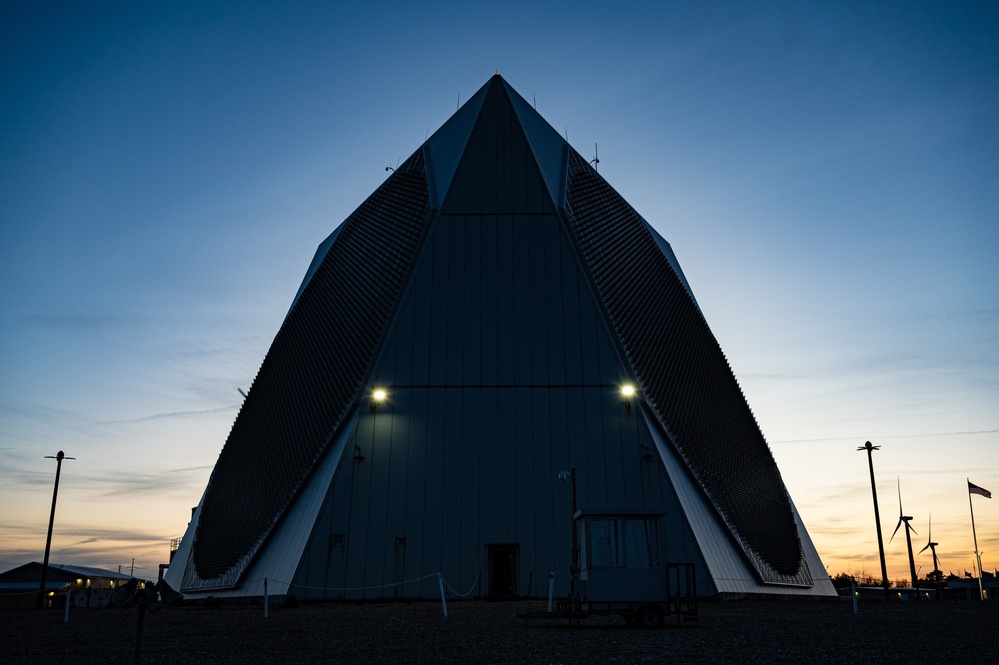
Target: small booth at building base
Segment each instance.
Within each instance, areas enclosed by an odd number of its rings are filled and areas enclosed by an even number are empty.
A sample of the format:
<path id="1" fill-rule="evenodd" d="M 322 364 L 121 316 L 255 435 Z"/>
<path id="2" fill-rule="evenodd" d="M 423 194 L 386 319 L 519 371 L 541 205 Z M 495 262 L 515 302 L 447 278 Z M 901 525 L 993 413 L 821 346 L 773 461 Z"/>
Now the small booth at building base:
<path id="1" fill-rule="evenodd" d="M 661 626 L 669 615 L 688 620 L 697 618 L 697 595 L 693 563 L 663 561 L 664 543 L 663 515 L 620 511 L 577 511 L 574 516 L 574 529 L 577 548 L 573 555 L 577 562 L 571 597 L 561 603 L 560 612 L 570 616 L 620 614 L 629 624 L 652 628 Z"/>

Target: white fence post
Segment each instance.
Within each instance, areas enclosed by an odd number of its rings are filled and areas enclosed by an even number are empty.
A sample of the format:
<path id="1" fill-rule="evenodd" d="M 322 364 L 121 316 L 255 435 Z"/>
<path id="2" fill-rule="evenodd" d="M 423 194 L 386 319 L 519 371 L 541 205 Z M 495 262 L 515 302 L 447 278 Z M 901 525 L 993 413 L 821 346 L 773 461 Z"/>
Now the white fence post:
<path id="1" fill-rule="evenodd" d="M 268 585 L 268 581 L 266 577 L 264 579 L 264 617 L 268 619 L 269 613 L 269 602 Z"/>
<path id="2" fill-rule="evenodd" d="M 438 576 L 439 587 L 441 598 L 443 612 L 443 616 L 446 617 L 448 616 L 446 601 L 445 596 L 444 584 L 442 575 L 439 571 Z"/>
<path id="3" fill-rule="evenodd" d="M 66 592 L 65 600 L 64 617 L 64 623 L 68 622 L 69 614 L 69 610 L 71 599 L 71 587 L 67 585 Z"/>

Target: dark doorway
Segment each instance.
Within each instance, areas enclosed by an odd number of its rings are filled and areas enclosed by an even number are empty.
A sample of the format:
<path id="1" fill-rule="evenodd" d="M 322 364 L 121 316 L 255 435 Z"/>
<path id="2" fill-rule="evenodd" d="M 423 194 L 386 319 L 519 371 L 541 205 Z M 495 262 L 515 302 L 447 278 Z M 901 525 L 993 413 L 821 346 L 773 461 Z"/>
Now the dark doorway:
<path id="1" fill-rule="evenodd" d="M 488 572 L 488 596 L 494 599 L 514 599 L 518 597 L 517 589 L 518 581 L 519 544 L 487 544 Z"/>

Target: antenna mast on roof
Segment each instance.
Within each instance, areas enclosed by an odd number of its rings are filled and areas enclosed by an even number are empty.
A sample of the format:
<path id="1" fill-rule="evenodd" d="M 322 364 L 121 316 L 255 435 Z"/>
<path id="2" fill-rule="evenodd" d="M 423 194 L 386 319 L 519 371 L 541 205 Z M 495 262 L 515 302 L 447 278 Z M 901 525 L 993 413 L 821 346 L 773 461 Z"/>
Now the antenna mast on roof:
<path id="1" fill-rule="evenodd" d="M 595 145 L 595 156 L 589 163 L 594 165 L 595 171 L 598 171 L 598 166 L 600 161 L 598 157 L 598 147 L 596 142 Z"/>

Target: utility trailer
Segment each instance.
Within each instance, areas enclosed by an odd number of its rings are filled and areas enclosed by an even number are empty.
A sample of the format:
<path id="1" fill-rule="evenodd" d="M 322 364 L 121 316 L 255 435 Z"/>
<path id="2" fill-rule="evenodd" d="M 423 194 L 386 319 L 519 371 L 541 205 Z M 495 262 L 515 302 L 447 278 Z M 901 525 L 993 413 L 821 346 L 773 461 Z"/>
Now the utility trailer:
<path id="1" fill-rule="evenodd" d="M 682 620 L 698 620 L 696 582 L 693 564 L 688 562 L 664 562 L 661 555 L 664 550 L 663 515 L 620 511 L 577 511 L 574 516 L 573 528 L 574 538 L 572 579 L 569 597 L 556 603 L 549 602 L 549 612 L 520 614 L 522 618 L 563 618 L 576 622 L 593 615 L 621 615 L 628 625 L 649 628 L 660 628 L 669 616 Z"/>

